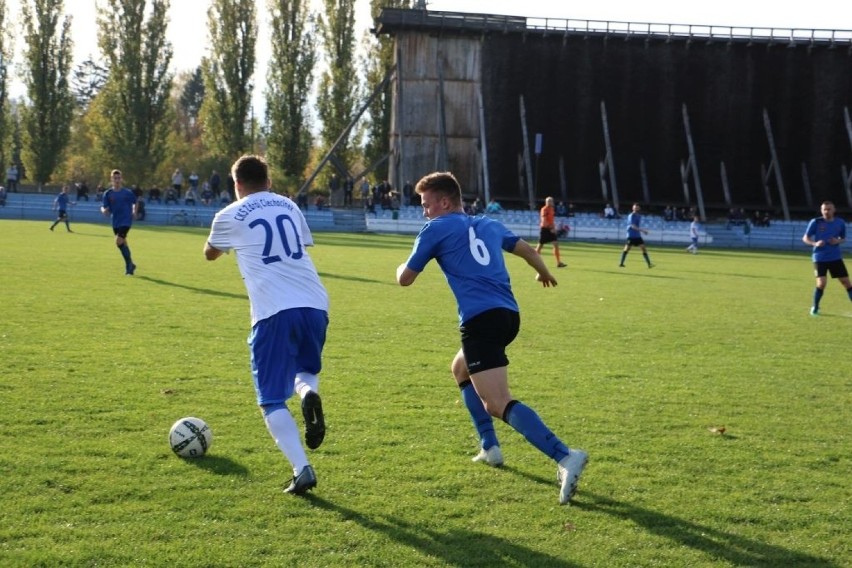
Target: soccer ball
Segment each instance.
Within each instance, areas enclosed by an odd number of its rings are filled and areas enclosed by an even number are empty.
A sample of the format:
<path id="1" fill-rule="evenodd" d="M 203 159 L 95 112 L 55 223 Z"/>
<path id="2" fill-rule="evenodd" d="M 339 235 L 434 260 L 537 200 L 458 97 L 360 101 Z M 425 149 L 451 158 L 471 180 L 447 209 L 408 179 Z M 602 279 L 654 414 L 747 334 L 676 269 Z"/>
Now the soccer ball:
<path id="1" fill-rule="evenodd" d="M 200 418 L 192 417 L 186 417 L 179 420 L 172 425 L 169 434 L 169 443 L 172 450 L 178 455 L 186 458 L 203 456 L 209 449 L 213 440 L 213 434 L 206 422 Z"/>

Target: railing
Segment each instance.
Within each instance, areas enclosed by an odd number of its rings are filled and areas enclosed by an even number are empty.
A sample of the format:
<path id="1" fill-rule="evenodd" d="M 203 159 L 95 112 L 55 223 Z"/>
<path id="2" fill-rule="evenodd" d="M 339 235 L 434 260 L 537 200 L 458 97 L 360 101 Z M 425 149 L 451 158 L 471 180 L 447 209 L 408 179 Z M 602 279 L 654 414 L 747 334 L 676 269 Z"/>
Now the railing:
<path id="1" fill-rule="evenodd" d="M 567 34 L 597 35 L 627 37 L 635 36 L 646 38 L 652 37 L 670 40 L 722 40 L 730 42 L 749 42 L 822 45 L 832 47 L 841 45 L 852 46 L 852 30 L 756 27 L 711 25 L 675 24 L 532 17 L 390 8 L 384 8 L 377 19 L 377 33 L 391 33 L 396 30 L 418 28 L 460 31 L 490 31 L 507 33 L 512 32 L 561 32 Z"/>

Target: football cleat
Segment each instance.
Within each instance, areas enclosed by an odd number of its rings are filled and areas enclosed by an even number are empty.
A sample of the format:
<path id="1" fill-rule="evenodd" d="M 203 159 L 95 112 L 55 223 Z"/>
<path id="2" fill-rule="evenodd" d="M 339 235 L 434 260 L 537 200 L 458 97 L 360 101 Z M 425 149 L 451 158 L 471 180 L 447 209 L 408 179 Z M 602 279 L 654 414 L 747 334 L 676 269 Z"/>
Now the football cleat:
<path id="1" fill-rule="evenodd" d="M 301 405 L 302 412 L 305 423 L 305 442 L 309 449 L 315 449 L 319 447 L 324 439 L 325 431 L 325 425 L 321 397 L 315 392 L 310 390 L 302 400 Z"/>
<path id="2" fill-rule="evenodd" d="M 557 467 L 557 479 L 561 486 L 559 500 L 560 504 L 568 504 L 576 492 L 579 479 L 588 461 L 588 457 L 587 453 L 581 450 L 572 449 L 569 454 L 560 461 Z"/>
<path id="3" fill-rule="evenodd" d="M 481 462 L 494 467 L 498 467 L 502 466 L 504 462 L 501 449 L 500 449 L 499 445 L 494 445 L 487 450 L 481 449 L 477 455 L 472 458 L 472 462 Z"/>
<path id="4" fill-rule="evenodd" d="M 317 486 L 317 479 L 313 469 L 310 465 L 306 465 L 298 475 L 294 475 L 288 487 L 284 488 L 284 492 L 296 495 L 301 495 Z"/>

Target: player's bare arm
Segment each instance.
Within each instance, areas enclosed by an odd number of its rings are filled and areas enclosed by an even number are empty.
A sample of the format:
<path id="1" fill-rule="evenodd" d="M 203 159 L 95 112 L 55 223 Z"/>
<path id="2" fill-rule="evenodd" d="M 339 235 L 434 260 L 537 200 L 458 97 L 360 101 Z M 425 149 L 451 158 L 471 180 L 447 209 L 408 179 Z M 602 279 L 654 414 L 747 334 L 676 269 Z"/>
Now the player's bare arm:
<path id="1" fill-rule="evenodd" d="M 206 242 L 204 248 L 204 252 L 205 258 L 209 261 L 215 260 L 224 254 L 224 251 L 221 250 L 214 247 L 208 242 Z"/>
<path id="2" fill-rule="evenodd" d="M 535 269 L 537 273 L 536 280 L 542 283 L 544 287 L 556 286 L 557 282 L 544 263 L 539 253 L 527 243 L 523 240 L 519 239 L 511 253 L 524 259 L 531 267 Z"/>
<path id="3" fill-rule="evenodd" d="M 398 283 L 402 286 L 409 286 L 414 283 L 419 273 L 411 269 L 404 263 L 397 268 L 396 275 Z"/>

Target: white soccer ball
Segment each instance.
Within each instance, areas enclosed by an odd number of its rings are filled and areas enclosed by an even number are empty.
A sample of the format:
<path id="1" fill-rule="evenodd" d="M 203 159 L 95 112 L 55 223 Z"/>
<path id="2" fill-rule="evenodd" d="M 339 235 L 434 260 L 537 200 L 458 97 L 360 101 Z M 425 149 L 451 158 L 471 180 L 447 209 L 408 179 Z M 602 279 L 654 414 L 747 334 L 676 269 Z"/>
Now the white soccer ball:
<path id="1" fill-rule="evenodd" d="M 186 417 L 179 420 L 172 425 L 169 434 L 169 444 L 173 451 L 178 455 L 186 458 L 203 456 L 209 449 L 213 440 L 213 435 L 207 423 L 202 419 L 195 417 Z"/>

